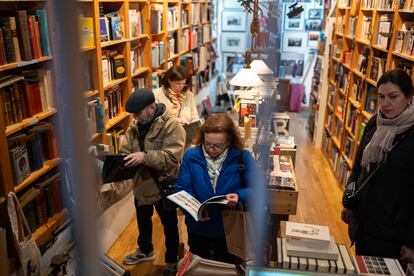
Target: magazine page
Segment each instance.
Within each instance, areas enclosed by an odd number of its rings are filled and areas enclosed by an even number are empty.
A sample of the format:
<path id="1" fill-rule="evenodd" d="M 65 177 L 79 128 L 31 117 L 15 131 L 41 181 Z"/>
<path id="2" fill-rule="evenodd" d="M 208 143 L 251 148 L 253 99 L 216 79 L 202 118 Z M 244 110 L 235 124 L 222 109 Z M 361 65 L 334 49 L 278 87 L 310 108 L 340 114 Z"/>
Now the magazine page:
<path id="1" fill-rule="evenodd" d="M 167 196 L 168 199 L 172 201 L 185 210 L 197 221 L 198 221 L 198 216 L 197 216 L 199 208 L 200 208 L 201 204 L 198 200 L 185 191 L 181 191 L 174 194 Z"/>
<path id="2" fill-rule="evenodd" d="M 219 195 L 210 198 L 203 202 L 199 208 L 198 213 L 198 220 L 201 220 L 205 211 L 205 210 L 209 204 L 219 204 L 226 205 L 228 202 L 225 195 Z"/>

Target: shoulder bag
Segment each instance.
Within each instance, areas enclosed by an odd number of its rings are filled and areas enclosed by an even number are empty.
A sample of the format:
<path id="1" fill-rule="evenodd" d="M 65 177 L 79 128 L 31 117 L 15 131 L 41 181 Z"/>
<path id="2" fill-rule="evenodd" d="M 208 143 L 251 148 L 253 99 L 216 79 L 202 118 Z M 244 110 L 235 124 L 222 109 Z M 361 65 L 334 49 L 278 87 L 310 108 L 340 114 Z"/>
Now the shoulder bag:
<path id="1" fill-rule="evenodd" d="M 8 202 L 7 207 L 10 220 L 14 243 L 21 266 L 22 275 L 29 275 L 33 276 L 36 275 L 40 275 L 40 251 L 34 240 L 28 223 L 24 214 L 21 206 L 19 201 L 15 193 L 11 192 L 8 195 Z M 24 223 L 22 228 L 21 223 Z"/>

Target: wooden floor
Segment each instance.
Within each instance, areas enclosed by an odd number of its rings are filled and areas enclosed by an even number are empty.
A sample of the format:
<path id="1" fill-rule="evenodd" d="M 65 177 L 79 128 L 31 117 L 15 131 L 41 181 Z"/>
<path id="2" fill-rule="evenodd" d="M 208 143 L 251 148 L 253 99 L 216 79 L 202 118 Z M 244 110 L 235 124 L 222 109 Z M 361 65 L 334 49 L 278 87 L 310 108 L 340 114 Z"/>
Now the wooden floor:
<path id="1" fill-rule="evenodd" d="M 297 215 L 288 217 L 290 221 L 302 222 L 325 225 L 329 226 L 331 233 L 335 238 L 338 243 L 350 244 L 347 233 L 347 226 L 340 220 L 341 203 L 340 203 L 342 191 L 333 173 L 329 163 L 323 155 L 323 153 L 312 144 L 307 134 L 306 123 L 306 118 L 302 118 L 299 114 L 293 112 L 290 116 L 290 134 L 294 136 L 297 144 L 296 171 L 296 175 L 298 183 L 299 195 L 297 211 Z M 153 240 L 155 250 L 156 258 L 153 262 L 146 262 L 131 266 L 125 266 L 125 268 L 131 271 L 131 275 L 141 275 L 145 276 L 160 275 L 164 264 L 164 255 L 165 251 L 163 230 L 158 216 L 154 215 L 153 220 L 154 225 Z M 134 218 L 116 243 L 112 247 L 108 253 L 116 261 L 121 264 L 123 257 L 136 250 L 136 241 L 138 232 L 135 218 Z M 182 216 L 179 217 L 180 240 L 186 242 L 186 231 Z"/>

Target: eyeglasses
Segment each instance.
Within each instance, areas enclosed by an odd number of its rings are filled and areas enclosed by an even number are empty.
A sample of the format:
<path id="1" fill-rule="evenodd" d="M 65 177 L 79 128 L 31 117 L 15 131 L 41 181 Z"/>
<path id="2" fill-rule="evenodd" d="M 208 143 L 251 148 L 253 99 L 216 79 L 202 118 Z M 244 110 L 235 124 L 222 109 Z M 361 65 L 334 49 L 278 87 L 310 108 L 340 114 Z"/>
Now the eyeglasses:
<path id="1" fill-rule="evenodd" d="M 187 84 L 187 82 L 172 81 L 171 84 L 173 84 L 177 86 L 185 87 L 189 86 Z"/>
<path id="2" fill-rule="evenodd" d="M 215 144 L 211 144 L 204 142 L 203 145 L 206 149 L 210 148 L 211 149 L 215 149 L 220 150 L 226 147 L 227 145 L 227 143 Z"/>

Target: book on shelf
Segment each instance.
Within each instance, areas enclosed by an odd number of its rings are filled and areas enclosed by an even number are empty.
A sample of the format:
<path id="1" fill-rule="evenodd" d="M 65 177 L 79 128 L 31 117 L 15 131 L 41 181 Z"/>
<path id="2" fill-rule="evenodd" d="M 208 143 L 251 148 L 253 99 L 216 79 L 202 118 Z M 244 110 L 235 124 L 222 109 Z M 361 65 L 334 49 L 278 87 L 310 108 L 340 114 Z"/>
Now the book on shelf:
<path id="1" fill-rule="evenodd" d="M 177 6 L 169 6 L 167 12 L 167 29 L 168 31 L 177 30 L 179 26 L 178 14 L 179 14 Z"/>
<path id="2" fill-rule="evenodd" d="M 130 34 L 130 38 L 138 37 L 140 35 L 144 33 L 144 29 L 143 18 L 139 10 L 131 9 L 128 12 L 129 18 Z"/>
<path id="3" fill-rule="evenodd" d="M 167 197 L 168 199 L 175 203 L 189 213 L 194 219 L 194 220 L 199 221 L 204 219 L 206 215 L 206 211 L 209 205 L 213 204 L 226 205 L 228 202 L 225 195 L 214 196 L 208 199 L 201 203 L 195 198 L 191 195 L 185 191 L 181 191 L 168 196 Z"/>
<path id="4" fill-rule="evenodd" d="M 163 30 L 163 8 L 162 4 L 151 3 L 151 27 L 150 25 L 151 30 L 151 34 L 158 34 L 162 32 Z"/>
<path id="5" fill-rule="evenodd" d="M 377 111 L 377 99 L 378 97 L 377 88 L 373 86 L 369 85 L 367 91 L 366 101 L 365 106 L 365 111 L 371 114 L 375 114 Z"/>
<path id="6" fill-rule="evenodd" d="M 387 49 L 389 48 L 389 43 L 391 40 L 393 24 L 392 25 L 393 19 L 393 14 L 382 14 L 379 19 L 378 28 L 377 41 L 377 45 L 382 48 Z"/>
<path id="7" fill-rule="evenodd" d="M 105 17 L 100 17 L 99 21 L 100 31 L 100 38 L 101 42 L 105 42 L 109 41 L 109 23 L 107 18 Z"/>
<path id="8" fill-rule="evenodd" d="M 353 261 L 355 265 L 357 274 L 363 276 L 386 275 L 401 276 L 406 275 L 399 262 L 398 259 L 387 258 L 371 256 L 365 256 L 357 255 L 352 257 Z"/>
<path id="9" fill-rule="evenodd" d="M 134 177 L 138 170 L 140 166 L 136 166 L 128 167 L 125 166 L 126 161 L 124 159 L 127 155 L 123 153 L 115 153 L 113 154 L 107 154 L 100 156 L 97 162 L 102 161 L 103 163 L 101 175 L 102 181 L 103 183 L 118 182 L 116 181 L 126 180 L 134 178 Z"/>
<path id="10" fill-rule="evenodd" d="M 378 81 L 380 77 L 381 77 L 385 70 L 386 62 L 387 60 L 385 56 L 384 58 L 380 57 L 374 56 L 372 60 L 372 64 L 370 70 L 370 78 L 371 80 Z"/>
<path id="11" fill-rule="evenodd" d="M 121 18 L 121 17 L 118 11 L 116 11 L 108 13 L 105 15 L 109 22 L 109 34 L 110 40 L 118 40 L 122 39 L 124 35 L 123 24 Z"/>
<path id="12" fill-rule="evenodd" d="M 30 167 L 30 163 L 27 148 L 25 143 L 16 146 L 10 149 L 9 148 L 9 153 L 12 169 L 13 176 L 15 185 L 17 185 L 23 182 L 26 178 L 30 176 L 31 172 Z"/>
<path id="13" fill-rule="evenodd" d="M 81 16 L 79 17 L 80 37 L 80 46 L 81 48 L 85 48 L 94 47 L 94 26 L 93 17 L 87 17 Z"/>

